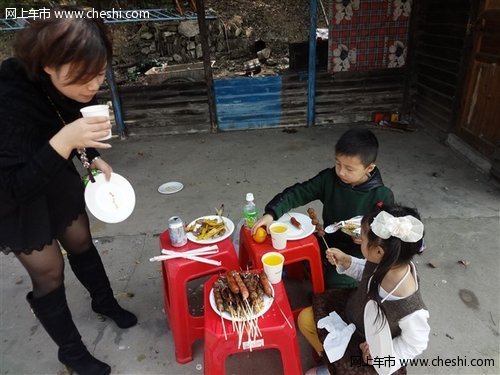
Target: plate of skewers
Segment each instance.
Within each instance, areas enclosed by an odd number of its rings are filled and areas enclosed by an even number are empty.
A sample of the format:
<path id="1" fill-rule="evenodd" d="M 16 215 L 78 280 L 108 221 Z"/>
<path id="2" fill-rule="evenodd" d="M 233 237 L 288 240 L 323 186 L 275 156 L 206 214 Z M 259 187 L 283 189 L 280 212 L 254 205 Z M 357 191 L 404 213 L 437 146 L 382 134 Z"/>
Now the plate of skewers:
<path id="1" fill-rule="evenodd" d="M 301 213 L 289 212 L 280 217 L 277 221 L 287 224 L 288 228 L 287 240 L 297 240 L 305 238 L 314 232 L 315 228 L 311 221 L 310 217 L 306 215 Z"/>
<path id="2" fill-rule="evenodd" d="M 249 322 L 257 319 L 266 313 L 273 303 L 274 289 L 263 271 L 259 272 L 248 271 L 240 272 L 233 270 L 221 275 L 215 282 L 209 296 L 210 305 L 215 312 L 223 318 L 235 322 Z"/>

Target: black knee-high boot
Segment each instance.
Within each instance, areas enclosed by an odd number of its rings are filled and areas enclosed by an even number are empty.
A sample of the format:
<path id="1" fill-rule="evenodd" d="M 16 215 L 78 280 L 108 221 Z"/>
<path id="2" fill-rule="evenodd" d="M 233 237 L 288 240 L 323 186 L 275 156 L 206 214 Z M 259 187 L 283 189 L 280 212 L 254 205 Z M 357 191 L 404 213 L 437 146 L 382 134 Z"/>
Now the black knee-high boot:
<path id="1" fill-rule="evenodd" d="M 121 328 L 128 328 L 137 324 L 137 317 L 132 313 L 122 308 L 115 299 L 100 256 L 93 244 L 87 251 L 81 254 L 75 255 L 68 254 L 68 260 L 73 271 L 78 279 L 89 292 L 92 299 L 92 308 L 95 312 L 110 318 Z"/>
<path id="2" fill-rule="evenodd" d="M 80 375 L 105 375 L 110 374 L 111 369 L 109 365 L 93 357 L 82 342 L 81 337 L 74 323 L 69 309 L 67 304 L 64 285 L 62 285 L 43 297 L 37 298 L 33 298 L 32 292 L 28 293 L 27 299 L 34 313 L 52 339 L 59 346 L 58 355 L 59 361 Z"/>

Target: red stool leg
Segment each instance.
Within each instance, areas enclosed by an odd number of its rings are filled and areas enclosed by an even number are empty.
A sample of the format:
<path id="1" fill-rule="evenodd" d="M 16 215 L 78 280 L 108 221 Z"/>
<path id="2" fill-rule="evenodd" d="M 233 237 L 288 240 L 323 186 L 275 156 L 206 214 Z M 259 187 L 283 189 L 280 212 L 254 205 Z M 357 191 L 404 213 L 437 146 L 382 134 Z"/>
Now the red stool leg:
<path id="1" fill-rule="evenodd" d="M 192 361 L 191 335 L 189 334 L 190 328 L 188 322 L 189 316 L 185 315 L 190 313 L 188 303 L 185 284 L 181 285 L 176 285 L 169 288 L 169 294 L 171 303 L 169 316 L 170 326 L 173 335 L 175 346 L 176 361 L 182 364 Z"/>
<path id="2" fill-rule="evenodd" d="M 311 281 L 314 293 L 321 293 L 325 290 L 323 274 L 321 257 L 318 252 L 312 252 L 309 256 L 309 261 L 311 277 Z"/>

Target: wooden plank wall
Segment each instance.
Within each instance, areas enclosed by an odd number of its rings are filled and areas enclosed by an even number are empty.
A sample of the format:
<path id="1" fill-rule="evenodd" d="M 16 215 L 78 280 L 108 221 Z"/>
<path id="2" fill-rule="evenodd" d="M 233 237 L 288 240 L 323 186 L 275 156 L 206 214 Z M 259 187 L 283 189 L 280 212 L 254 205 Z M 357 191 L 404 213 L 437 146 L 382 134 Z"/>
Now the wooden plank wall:
<path id="1" fill-rule="evenodd" d="M 288 72 L 279 77 L 251 78 L 219 81 L 215 81 L 220 130 L 245 129 L 260 127 L 284 127 L 305 126 L 307 122 L 307 72 Z M 316 79 L 316 124 L 340 124 L 371 120 L 373 111 L 385 112 L 400 111 L 403 105 L 405 74 L 405 69 L 385 69 L 371 72 L 344 72 L 333 75 L 325 71 L 318 72 Z M 281 83 L 281 92 L 276 91 Z M 281 99 L 275 95 L 281 93 Z M 280 108 L 276 105 L 280 101 Z"/>
<path id="2" fill-rule="evenodd" d="M 366 72 L 341 72 L 334 75 L 325 72 L 318 74 L 316 84 L 316 124 L 338 124 L 365 121 L 371 121 L 373 112 L 383 112 L 402 111 L 404 94 L 405 72 L 404 68 L 374 70 Z"/>
<path id="3" fill-rule="evenodd" d="M 222 131 L 261 128 L 307 126 L 307 72 L 289 72 L 282 75 L 262 77 L 242 77 L 214 81 L 219 128 Z M 119 87 L 125 123 L 131 134 L 183 134 L 197 132 L 210 132 L 210 127 L 206 86 L 204 82 L 185 82 L 158 85 Z M 380 71 L 362 72 L 343 72 L 333 75 L 324 71 L 318 72 L 316 79 L 316 125 L 351 123 L 371 120 L 373 111 L 391 112 L 402 108 L 404 88 L 404 69 L 385 69 Z M 102 91 L 98 94 L 100 99 L 110 98 L 109 91 Z"/>
<path id="4" fill-rule="evenodd" d="M 207 94 L 207 88 L 204 81 L 198 82 L 183 82 L 146 86 L 128 86 L 119 88 L 123 111 L 123 115 L 126 126 L 130 134 L 180 134 L 204 132 L 210 132 L 210 124 Z M 110 98 L 111 94 L 107 91 L 100 91 L 98 98 Z"/>
<path id="5" fill-rule="evenodd" d="M 413 68 L 414 66 L 414 82 L 413 107 L 412 112 L 417 124 L 424 126 L 431 125 L 444 132 L 449 132 L 455 119 L 455 113 L 458 107 L 459 97 L 464 78 L 465 47 L 469 17 L 471 9 L 470 0 L 418 0 L 417 4 L 416 23 L 416 32 L 413 36 L 415 45 Z"/>

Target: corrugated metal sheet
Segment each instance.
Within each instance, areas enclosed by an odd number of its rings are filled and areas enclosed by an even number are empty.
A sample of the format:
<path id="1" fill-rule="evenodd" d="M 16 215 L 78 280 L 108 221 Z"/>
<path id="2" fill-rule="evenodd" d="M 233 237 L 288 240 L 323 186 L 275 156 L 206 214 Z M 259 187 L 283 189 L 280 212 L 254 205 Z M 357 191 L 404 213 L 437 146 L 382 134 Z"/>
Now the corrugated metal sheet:
<path id="1" fill-rule="evenodd" d="M 245 77 L 230 79 L 215 80 L 214 84 L 216 108 L 217 112 L 219 130 L 250 129 L 268 127 L 277 127 L 281 125 L 282 105 L 282 80 L 281 76 L 269 76 L 265 77 Z"/>

